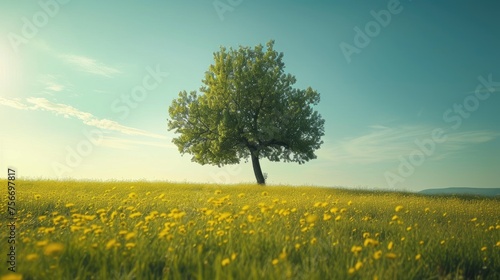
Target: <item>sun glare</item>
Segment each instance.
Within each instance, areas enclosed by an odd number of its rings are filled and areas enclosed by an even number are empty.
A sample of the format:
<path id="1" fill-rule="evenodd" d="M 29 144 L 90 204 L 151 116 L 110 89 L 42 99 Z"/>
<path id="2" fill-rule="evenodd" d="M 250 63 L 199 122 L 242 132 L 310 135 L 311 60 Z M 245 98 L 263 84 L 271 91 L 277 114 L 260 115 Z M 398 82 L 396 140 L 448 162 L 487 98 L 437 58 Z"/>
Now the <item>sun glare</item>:
<path id="1" fill-rule="evenodd" d="M 4 45 L 0 45 L 0 96 L 5 96 L 12 95 L 15 82 L 15 75 L 16 67 L 14 62 L 15 60 L 13 52 L 8 50 Z"/>

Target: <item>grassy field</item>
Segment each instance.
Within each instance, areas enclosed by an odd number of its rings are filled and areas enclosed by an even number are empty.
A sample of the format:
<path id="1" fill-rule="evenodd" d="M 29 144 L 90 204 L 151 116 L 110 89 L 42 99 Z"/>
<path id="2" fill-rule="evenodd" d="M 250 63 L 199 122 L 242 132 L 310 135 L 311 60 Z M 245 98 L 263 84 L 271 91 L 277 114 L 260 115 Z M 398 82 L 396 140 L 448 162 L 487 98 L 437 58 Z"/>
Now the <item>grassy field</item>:
<path id="1" fill-rule="evenodd" d="M 16 274 L 9 274 L 5 257 L 9 249 L 7 219 L 1 218 L 2 268 L 0 279 L 110 279 L 463 279 L 500 279 L 500 200 L 468 197 L 430 197 L 404 193 L 373 192 L 323 188 L 243 185 L 227 186 L 134 182 L 73 182 L 51 181 L 17 181 Z M 1 197 L 0 212 L 7 218 L 7 190 Z M 7 186 L 5 179 L 1 184 Z"/>

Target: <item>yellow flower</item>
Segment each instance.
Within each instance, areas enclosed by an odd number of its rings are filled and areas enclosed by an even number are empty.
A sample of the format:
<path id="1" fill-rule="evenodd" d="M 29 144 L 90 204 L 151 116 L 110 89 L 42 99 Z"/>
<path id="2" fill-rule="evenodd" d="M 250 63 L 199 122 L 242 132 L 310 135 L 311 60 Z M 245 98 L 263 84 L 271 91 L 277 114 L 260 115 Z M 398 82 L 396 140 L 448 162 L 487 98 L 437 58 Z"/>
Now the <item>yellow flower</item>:
<path id="1" fill-rule="evenodd" d="M 131 214 L 130 213 L 129 218 L 134 218 L 138 217 L 142 215 L 142 213 L 138 212 L 136 212 Z"/>
<path id="2" fill-rule="evenodd" d="M 355 273 L 356 272 L 355 268 L 352 268 L 352 267 L 348 269 L 348 273 L 351 275 Z"/>
<path id="3" fill-rule="evenodd" d="M 113 247 L 118 247 L 119 244 L 117 243 L 116 239 L 112 239 L 107 242 L 105 247 L 107 251 L 108 250 L 111 249 Z"/>
<path id="4" fill-rule="evenodd" d="M 313 245 L 317 243 L 317 239 L 314 237 L 313 237 L 310 242 L 312 245 L 313 243 Z"/>
<path id="5" fill-rule="evenodd" d="M 469 221 L 473 222 L 477 221 L 477 218 L 473 218 Z"/>
<path id="6" fill-rule="evenodd" d="M 127 196 L 131 199 L 136 199 L 138 197 L 136 193 L 134 192 L 132 192 Z"/>
<path id="7" fill-rule="evenodd" d="M 373 254 L 373 258 L 376 260 L 380 259 L 382 255 L 382 252 L 383 251 L 379 250 L 377 251 Z"/>
<path id="8" fill-rule="evenodd" d="M 416 262 L 417 261 L 421 259 L 421 254 L 417 254 L 415 257 Z"/>
<path id="9" fill-rule="evenodd" d="M 306 221 L 309 223 L 313 223 L 317 221 L 318 217 L 316 214 L 310 214 L 312 215 L 308 215 L 306 218 Z"/>
<path id="10" fill-rule="evenodd" d="M 277 265 L 279 262 L 279 260 L 277 259 L 273 259 L 272 262 L 273 265 Z"/>
<path id="11" fill-rule="evenodd" d="M 394 245 L 392 241 L 390 243 L 389 241 L 388 247 L 387 245 L 388 250 L 392 250 L 393 246 Z"/>
<path id="12" fill-rule="evenodd" d="M 370 246 L 368 245 L 375 246 L 379 244 L 379 242 L 378 241 L 370 238 L 366 238 L 368 239 L 365 239 L 364 244 L 365 247 Z"/>
<path id="13" fill-rule="evenodd" d="M 135 247 L 137 245 L 134 243 L 126 243 L 125 246 L 127 249 L 130 249 Z"/>
<path id="14" fill-rule="evenodd" d="M 135 237 L 136 235 L 136 233 L 135 232 L 131 232 L 127 234 L 126 233 L 125 240 L 127 240 L 127 241 Z"/>
<path id="15" fill-rule="evenodd" d="M 64 205 L 66 206 L 65 207 L 69 208 L 75 206 L 75 204 L 73 203 L 68 203 Z"/>
<path id="16" fill-rule="evenodd" d="M 216 194 L 220 194 L 223 192 L 221 190 L 217 190 L 213 193 Z"/>
<path id="17" fill-rule="evenodd" d="M 243 198 L 245 195 L 245 193 L 242 193 L 238 194 L 239 199 L 240 198 Z"/>
<path id="18" fill-rule="evenodd" d="M 295 249 L 298 250 L 300 249 L 301 245 L 298 243 L 295 244 Z"/>
<path id="19" fill-rule="evenodd" d="M 403 208 L 403 206 L 399 205 L 395 207 L 395 211 L 398 212 L 402 210 Z"/>
<path id="20" fill-rule="evenodd" d="M 399 217 L 396 215 L 395 215 L 390 219 L 393 221 L 397 220 Z"/>
<path id="21" fill-rule="evenodd" d="M 229 265 L 231 261 L 229 258 L 226 258 L 222 260 L 221 265 L 224 266 Z"/>
<path id="22" fill-rule="evenodd" d="M 40 241 L 36 242 L 36 246 L 41 247 L 43 247 L 47 245 L 48 244 L 48 240 L 42 240 L 44 241 Z"/>
<path id="23" fill-rule="evenodd" d="M 481 248 L 481 251 L 486 251 L 487 249 L 487 247 L 485 246 Z"/>
<path id="24" fill-rule="evenodd" d="M 500 247 L 500 242 L 499 240 L 496 244 L 497 247 Z"/>
<path id="25" fill-rule="evenodd" d="M 362 268 L 363 264 L 361 261 L 358 261 L 355 265 L 354 267 L 356 269 L 354 270 L 358 270 Z"/>
<path id="26" fill-rule="evenodd" d="M 263 196 L 268 196 L 269 195 L 267 191 L 264 191 L 260 194 Z"/>
<path id="27" fill-rule="evenodd" d="M 237 255 L 236 253 L 232 253 L 231 255 L 231 259 L 232 261 L 236 259 Z"/>
<path id="28" fill-rule="evenodd" d="M 362 251 L 362 247 L 360 246 L 352 246 L 351 251 L 351 252 L 356 254 L 357 253 Z"/>
<path id="29" fill-rule="evenodd" d="M 389 259 L 393 259 L 397 258 L 397 255 L 395 253 L 386 253 L 385 257 Z"/>
<path id="30" fill-rule="evenodd" d="M 51 243 L 47 245 L 46 245 L 44 249 L 44 255 L 48 256 L 60 254 L 64 249 L 64 245 L 61 243 Z"/>
<path id="31" fill-rule="evenodd" d="M 21 274 L 15 273 L 11 273 L 13 274 L 7 274 L 1 277 L 0 280 L 22 280 L 22 278 L 23 278 Z"/>
<path id="32" fill-rule="evenodd" d="M 341 220 L 341 216 L 339 214 L 335 219 L 335 221 L 340 221 Z"/>
<path id="33" fill-rule="evenodd" d="M 41 195 L 39 194 L 35 194 L 34 196 L 35 200 L 37 200 L 41 198 Z"/>
<path id="34" fill-rule="evenodd" d="M 33 254 L 29 254 L 26 256 L 26 260 L 29 261 L 33 261 L 39 259 L 39 258 L 38 254 L 32 253 Z"/>
<path id="35" fill-rule="evenodd" d="M 323 216 L 323 220 L 326 221 L 330 220 L 332 217 L 332 216 L 328 214 L 324 214 Z"/>

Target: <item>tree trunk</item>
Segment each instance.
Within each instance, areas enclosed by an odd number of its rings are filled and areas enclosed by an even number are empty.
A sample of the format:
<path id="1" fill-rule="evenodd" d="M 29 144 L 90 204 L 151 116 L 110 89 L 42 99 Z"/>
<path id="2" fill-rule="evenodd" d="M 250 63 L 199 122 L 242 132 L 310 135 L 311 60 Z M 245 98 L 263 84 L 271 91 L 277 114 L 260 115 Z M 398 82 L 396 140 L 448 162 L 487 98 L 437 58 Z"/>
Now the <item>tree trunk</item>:
<path id="1" fill-rule="evenodd" d="M 258 152 L 251 152 L 252 166 L 253 164 L 254 173 L 258 184 L 261 185 L 265 185 L 265 179 L 264 177 L 260 166 Z"/>

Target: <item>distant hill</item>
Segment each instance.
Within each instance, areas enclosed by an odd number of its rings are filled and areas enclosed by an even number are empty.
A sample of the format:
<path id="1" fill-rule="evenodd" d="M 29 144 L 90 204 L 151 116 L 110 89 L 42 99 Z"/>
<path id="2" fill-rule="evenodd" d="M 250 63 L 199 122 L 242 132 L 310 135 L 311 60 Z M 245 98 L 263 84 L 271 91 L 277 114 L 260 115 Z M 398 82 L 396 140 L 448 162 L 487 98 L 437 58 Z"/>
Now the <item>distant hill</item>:
<path id="1" fill-rule="evenodd" d="M 422 194 L 433 195 L 439 195 L 443 194 L 450 195 L 475 195 L 495 197 L 496 196 L 500 196 L 500 188 L 478 188 L 458 187 L 451 187 L 447 188 L 431 189 L 426 189 L 418 192 Z"/>

